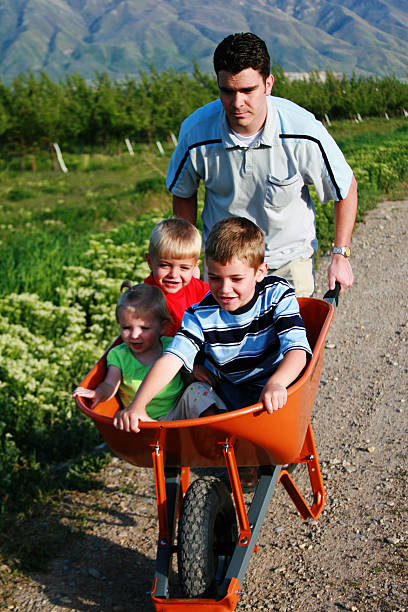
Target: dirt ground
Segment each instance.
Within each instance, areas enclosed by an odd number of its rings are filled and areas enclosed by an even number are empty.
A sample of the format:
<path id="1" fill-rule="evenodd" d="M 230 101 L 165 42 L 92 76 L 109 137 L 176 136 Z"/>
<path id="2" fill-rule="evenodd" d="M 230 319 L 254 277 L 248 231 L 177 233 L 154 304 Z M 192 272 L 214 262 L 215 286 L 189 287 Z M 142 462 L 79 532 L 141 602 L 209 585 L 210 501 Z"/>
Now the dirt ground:
<path id="1" fill-rule="evenodd" d="M 258 551 L 252 557 L 237 610 L 328 612 L 339 610 L 404 612 L 408 610 L 407 434 L 408 430 L 407 377 L 408 202 L 385 202 L 369 213 L 365 222 L 357 227 L 352 242 L 352 263 L 356 278 L 354 287 L 342 296 L 326 343 L 325 362 L 312 422 L 326 491 L 326 506 L 318 521 L 303 522 L 281 485 L 275 491 L 258 543 Z M 31 526 L 38 539 L 38 547 L 55 545 L 55 555 L 46 572 L 28 575 L 13 573 L 5 561 L 0 567 L 0 584 L 3 588 L 3 607 L 10 610 L 134 612 L 152 610 L 149 593 L 154 567 L 157 521 L 152 470 L 133 467 L 115 458 L 99 477 L 105 484 L 92 492 L 67 494 L 47 515 L 39 517 Z M 324 257 L 317 274 L 317 296 L 325 293 L 327 261 Z M 300 468 L 293 476 L 306 489 L 306 476 Z M 52 539 L 50 532 L 71 535 Z"/>

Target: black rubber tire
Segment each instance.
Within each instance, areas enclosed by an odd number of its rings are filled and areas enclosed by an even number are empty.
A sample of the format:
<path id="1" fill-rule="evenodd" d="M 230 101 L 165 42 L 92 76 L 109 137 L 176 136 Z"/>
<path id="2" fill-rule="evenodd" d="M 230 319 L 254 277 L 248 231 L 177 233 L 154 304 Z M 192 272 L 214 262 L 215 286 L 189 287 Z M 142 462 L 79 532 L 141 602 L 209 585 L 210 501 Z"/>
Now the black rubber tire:
<path id="1" fill-rule="evenodd" d="M 236 515 L 231 495 L 223 482 L 215 476 L 207 476 L 196 479 L 190 486 L 184 498 L 179 517 L 178 536 L 178 567 L 180 584 L 185 597 L 191 598 L 214 597 L 218 595 L 218 587 L 222 582 L 238 537 Z"/>

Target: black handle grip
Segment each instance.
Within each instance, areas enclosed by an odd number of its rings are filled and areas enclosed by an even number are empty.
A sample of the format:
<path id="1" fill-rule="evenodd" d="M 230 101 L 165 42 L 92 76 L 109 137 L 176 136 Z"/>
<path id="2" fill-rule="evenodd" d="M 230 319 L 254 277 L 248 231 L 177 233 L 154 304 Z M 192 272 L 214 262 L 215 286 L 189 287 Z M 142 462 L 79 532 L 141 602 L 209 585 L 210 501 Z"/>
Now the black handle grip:
<path id="1" fill-rule="evenodd" d="M 324 300 L 329 302 L 330 303 L 336 308 L 338 305 L 338 299 L 341 287 L 340 283 L 337 280 L 335 284 L 335 289 L 331 290 L 328 290 L 323 297 Z"/>

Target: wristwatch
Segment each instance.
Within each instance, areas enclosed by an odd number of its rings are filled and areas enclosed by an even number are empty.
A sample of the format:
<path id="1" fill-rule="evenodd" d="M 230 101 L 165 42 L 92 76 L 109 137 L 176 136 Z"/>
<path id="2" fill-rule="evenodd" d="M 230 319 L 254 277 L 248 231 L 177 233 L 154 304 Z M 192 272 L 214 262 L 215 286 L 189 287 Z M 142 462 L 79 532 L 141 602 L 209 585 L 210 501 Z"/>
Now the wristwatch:
<path id="1" fill-rule="evenodd" d="M 333 253 L 331 254 L 340 254 L 347 258 L 350 257 L 351 253 L 351 250 L 349 246 L 345 246 L 347 247 L 333 247 L 331 252 Z"/>

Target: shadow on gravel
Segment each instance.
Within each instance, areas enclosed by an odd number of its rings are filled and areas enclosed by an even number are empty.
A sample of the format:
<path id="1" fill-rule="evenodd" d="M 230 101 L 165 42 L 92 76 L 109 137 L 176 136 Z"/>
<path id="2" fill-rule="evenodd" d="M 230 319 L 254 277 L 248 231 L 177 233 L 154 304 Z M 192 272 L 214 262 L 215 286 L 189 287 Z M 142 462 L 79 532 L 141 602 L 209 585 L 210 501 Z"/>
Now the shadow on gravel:
<path id="1" fill-rule="evenodd" d="M 154 557 L 157 528 L 154 520 L 151 528 L 145 529 L 146 518 L 112 505 L 108 506 L 103 500 L 79 499 L 74 493 L 63 498 L 56 508 L 48 508 L 37 518 L 14 527 L 6 535 L 6 543 L 2 546 L 3 560 L 14 571 L 8 574 L 8 581 L 0 580 L 6 604 L 14 589 L 13 605 L 16 610 L 31 609 L 53 610 L 56 605 L 63 609 L 80 611 L 125 612 L 151 609 L 150 592 L 154 570 L 154 561 L 141 551 L 151 551 Z M 36 593 L 25 594 L 24 577 L 32 580 L 37 586 Z M 21 582 L 19 593 L 16 598 L 15 584 Z M 135 507 L 140 503 L 140 496 L 135 495 Z M 94 535 L 96 531 L 107 536 Z"/>

